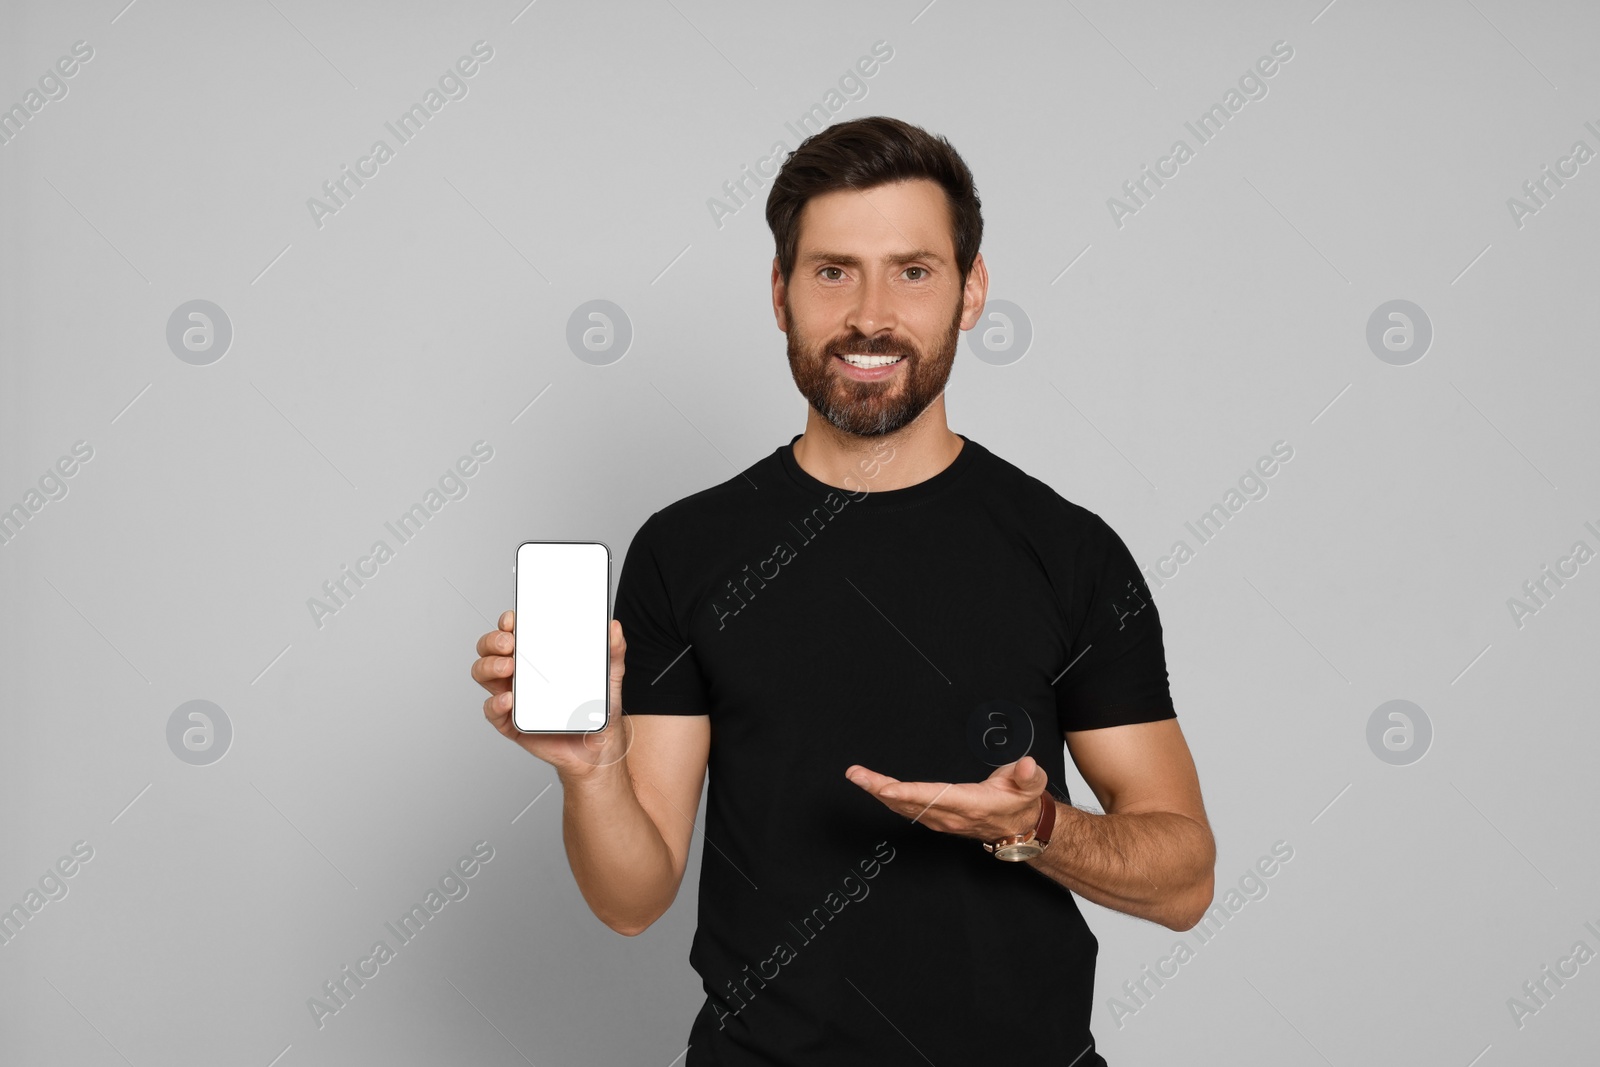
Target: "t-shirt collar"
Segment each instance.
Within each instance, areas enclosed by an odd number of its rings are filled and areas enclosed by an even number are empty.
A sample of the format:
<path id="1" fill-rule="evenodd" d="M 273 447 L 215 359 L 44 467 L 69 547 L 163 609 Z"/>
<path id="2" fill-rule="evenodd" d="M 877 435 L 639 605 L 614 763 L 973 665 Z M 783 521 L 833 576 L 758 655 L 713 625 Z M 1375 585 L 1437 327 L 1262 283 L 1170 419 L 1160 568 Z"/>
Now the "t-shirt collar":
<path id="1" fill-rule="evenodd" d="M 827 484 L 804 470 L 793 457 L 793 445 L 803 434 L 796 434 L 788 444 L 778 446 L 775 455 L 790 484 L 809 497 L 824 496 L 830 492 L 846 495 L 855 503 L 864 503 L 875 509 L 893 509 L 923 502 L 941 494 L 954 485 L 979 463 L 983 447 L 960 433 L 964 445 L 949 465 L 929 478 L 902 488 L 881 490 L 873 488 L 872 459 L 863 459 L 869 466 L 855 475 L 851 487 L 838 487 Z M 892 459 L 875 461 L 885 466 L 894 463 Z"/>

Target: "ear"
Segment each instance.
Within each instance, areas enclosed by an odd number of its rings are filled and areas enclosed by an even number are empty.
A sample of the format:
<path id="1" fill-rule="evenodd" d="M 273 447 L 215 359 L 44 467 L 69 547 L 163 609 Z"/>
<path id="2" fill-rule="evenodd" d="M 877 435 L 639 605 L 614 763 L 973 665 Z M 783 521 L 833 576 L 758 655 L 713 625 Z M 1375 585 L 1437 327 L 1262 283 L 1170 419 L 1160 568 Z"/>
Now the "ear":
<path id="1" fill-rule="evenodd" d="M 971 330 L 979 321 L 986 302 L 989 280 L 985 263 L 980 251 L 975 257 L 963 288 L 963 310 L 960 326 L 961 330 Z"/>
<path id="2" fill-rule="evenodd" d="M 771 280 L 773 308 L 777 325 L 780 331 L 787 333 L 789 329 L 789 324 L 784 309 L 785 296 L 787 285 L 781 274 L 779 259 L 775 256 L 773 262 Z"/>

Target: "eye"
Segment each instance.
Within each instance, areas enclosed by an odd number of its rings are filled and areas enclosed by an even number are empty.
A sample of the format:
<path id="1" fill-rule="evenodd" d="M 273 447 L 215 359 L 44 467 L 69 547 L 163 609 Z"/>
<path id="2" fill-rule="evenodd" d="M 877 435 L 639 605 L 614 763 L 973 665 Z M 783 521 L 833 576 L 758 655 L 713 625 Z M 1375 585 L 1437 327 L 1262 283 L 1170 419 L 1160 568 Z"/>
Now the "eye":
<path id="1" fill-rule="evenodd" d="M 913 266 L 905 269 L 908 271 L 916 271 L 921 273 L 921 277 L 910 279 L 914 281 L 922 280 L 927 276 L 928 272 L 926 268 L 918 266 Z"/>
<path id="2" fill-rule="evenodd" d="M 840 272 L 842 275 L 842 268 L 834 266 L 829 266 L 821 269 L 820 273 L 827 276 L 828 272 Z M 827 277 L 828 280 L 838 280 L 838 279 L 831 277 Z"/>

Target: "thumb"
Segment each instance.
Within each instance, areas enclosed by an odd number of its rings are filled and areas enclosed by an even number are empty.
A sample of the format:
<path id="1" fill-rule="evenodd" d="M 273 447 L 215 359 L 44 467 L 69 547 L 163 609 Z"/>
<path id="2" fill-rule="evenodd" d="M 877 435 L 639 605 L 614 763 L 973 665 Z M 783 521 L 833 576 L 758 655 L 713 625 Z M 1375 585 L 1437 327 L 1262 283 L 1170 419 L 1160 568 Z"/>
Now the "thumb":
<path id="1" fill-rule="evenodd" d="M 1046 773 L 1036 760 L 1029 756 L 1024 756 L 1013 764 L 1012 778 L 1018 788 L 1030 792 L 1034 786 L 1042 786 L 1041 780 L 1047 777 Z"/>

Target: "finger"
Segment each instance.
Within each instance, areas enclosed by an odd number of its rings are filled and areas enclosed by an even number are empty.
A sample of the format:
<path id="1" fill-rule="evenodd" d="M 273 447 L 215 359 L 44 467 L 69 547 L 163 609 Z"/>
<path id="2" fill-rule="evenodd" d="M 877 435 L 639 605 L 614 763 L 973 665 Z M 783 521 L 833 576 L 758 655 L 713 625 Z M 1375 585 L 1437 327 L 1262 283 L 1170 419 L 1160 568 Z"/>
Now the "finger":
<path id="1" fill-rule="evenodd" d="M 879 792 L 879 796 L 889 799 L 899 806 L 921 813 L 936 808 L 953 812 L 961 810 L 956 802 L 961 795 L 953 791 L 956 787 L 950 783 L 899 782 Z"/>
<path id="2" fill-rule="evenodd" d="M 1023 758 L 1028 761 L 1030 765 L 1027 773 L 1021 780 L 1021 785 L 1029 792 L 1038 792 L 1044 789 L 1049 776 L 1040 763 L 1029 755 Z"/>
<path id="3" fill-rule="evenodd" d="M 514 648 L 514 637 L 511 632 L 501 629 L 487 632 L 480 636 L 476 646 L 476 650 L 479 656 L 509 655 Z"/>
<path id="4" fill-rule="evenodd" d="M 932 806 L 952 788 L 951 783 L 905 782 L 861 768 L 860 772 L 870 777 L 858 781 L 852 776 L 856 783 L 890 806 L 914 809 L 925 809 Z"/>
<path id="5" fill-rule="evenodd" d="M 608 624 L 608 697 L 610 708 L 607 725 L 617 717 L 622 708 L 622 690 L 625 667 L 626 642 L 624 638 L 621 623 L 613 618 Z"/>
<path id="6" fill-rule="evenodd" d="M 890 784 L 898 781 L 894 778 L 880 774 L 862 766 L 853 764 L 845 770 L 845 776 L 856 785 L 870 792 L 875 792 Z"/>
<path id="7" fill-rule="evenodd" d="M 618 685 L 624 676 L 626 645 L 621 624 L 618 620 L 611 619 L 608 629 L 608 656 L 611 682 Z"/>
<path id="8" fill-rule="evenodd" d="M 471 677 L 492 692 L 497 693 L 509 687 L 514 662 L 511 657 L 487 656 L 474 660 L 471 670 Z"/>
<path id="9" fill-rule="evenodd" d="M 514 611 L 509 609 L 501 613 L 498 623 L 499 629 L 509 633 L 514 629 L 515 615 Z"/>
<path id="10" fill-rule="evenodd" d="M 991 772 L 986 781 L 999 786 L 1004 789 L 1015 789 L 1020 787 L 1020 783 L 1025 780 L 1026 776 L 1021 769 L 1023 760 L 1029 757 L 1023 758 L 997 767 Z"/>
<path id="11" fill-rule="evenodd" d="M 1023 756 L 1013 763 L 1000 766 L 989 776 L 989 780 L 1003 787 L 1025 793 L 1039 791 L 1043 789 L 1047 774 L 1037 760 L 1030 756 Z"/>

